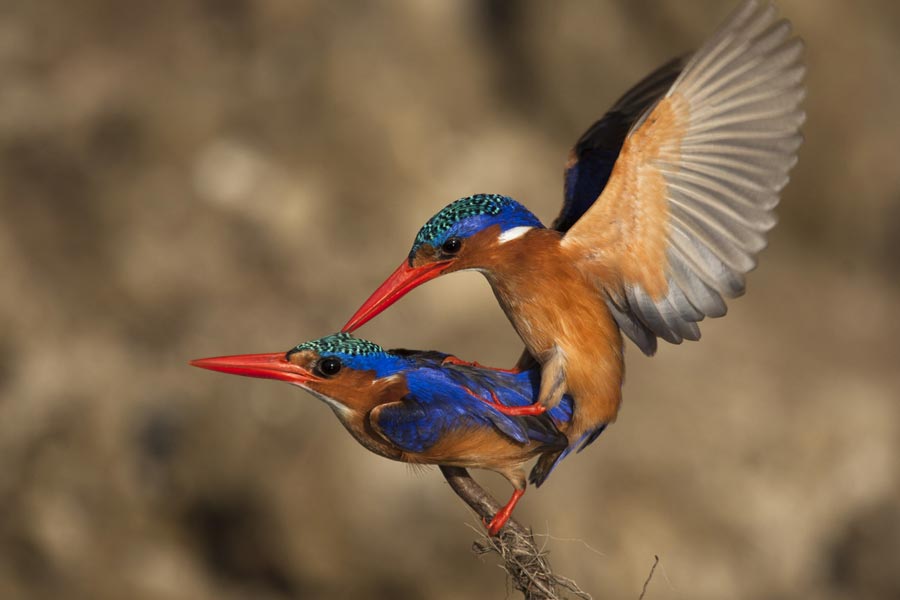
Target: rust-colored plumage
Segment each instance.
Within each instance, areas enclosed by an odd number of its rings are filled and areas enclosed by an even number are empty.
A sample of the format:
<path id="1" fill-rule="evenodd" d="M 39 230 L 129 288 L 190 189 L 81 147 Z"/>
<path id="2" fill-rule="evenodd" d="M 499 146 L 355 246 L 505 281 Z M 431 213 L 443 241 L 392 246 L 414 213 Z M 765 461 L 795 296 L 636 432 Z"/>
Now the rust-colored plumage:
<path id="1" fill-rule="evenodd" d="M 673 343 L 700 339 L 699 321 L 726 314 L 725 300 L 743 294 L 746 274 L 754 267 L 775 219 L 773 214 L 802 140 L 799 130 L 805 116 L 800 104 L 805 94 L 802 43 L 769 4 L 749 0 L 692 56 L 666 64 L 633 88 L 578 141 L 566 165 L 564 206 L 552 229 L 545 229 L 534 215 L 509 197 L 482 194 L 460 199 L 436 214 L 420 231 L 407 259 L 346 324 L 345 331 L 353 331 L 414 287 L 442 274 L 471 268 L 483 272 L 530 355 L 543 368 L 540 398 L 535 413 L 554 406 L 566 391 L 574 397 L 575 415 L 566 433 L 571 446 L 591 441 L 618 414 L 623 374 L 623 333 L 648 355 L 655 353 L 658 337 Z"/>
<path id="2" fill-rule="evenodd" d="M 686 111 L 679 95 L 675 94 L 660 101 L 643 123 L 626 139 L 600 200 L 570 230 L 562 244 L 567 259 L 604 282 L 606 287 L 616 289 L 617 277 L 623 282 L 632 282 L 642 286 L 653 299 L 665 296 L 668 287 L 665 274 L 667 266 L 666 251 L 669 219 L 666 184 L 662 174 L 653 163 L 663 157 L 677 161 L 678 148 L 683 137 Z"/>
<path id="3" fill-rule="evenodd" d="M 502 308 L 533 357 L 543 365 L 541 397 L 545 407 L 554 407 L 566 390 L 576 399 L 576 409 L 573 421 L 566 434 L 574 443 L 599 424 L 614 420 L 621 400 L 621 384 L 623 369 L 622 336 L 590 277 L 576 267 L 575 262 L 563 258 L 562 236 L 557 231 L 534 228 L 516 240 L 502 244 L 480 254 L 481 264 Z M 566 383 L 552 390 L 553 383 L 561 379 Z M 579 398 L 591 398 L 590 402 L 580 402 Z M 547 274 L 538 279 L 534 273 Z"/>

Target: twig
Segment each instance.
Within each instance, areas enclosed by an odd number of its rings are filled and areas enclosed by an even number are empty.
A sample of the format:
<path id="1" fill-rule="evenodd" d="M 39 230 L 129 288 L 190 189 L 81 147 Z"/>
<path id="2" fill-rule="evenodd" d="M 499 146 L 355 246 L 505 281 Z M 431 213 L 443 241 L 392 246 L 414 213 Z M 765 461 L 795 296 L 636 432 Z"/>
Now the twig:
<path id="1" fill-rule="evenodd" d="M 645 594 L 647 590 L 649 584 L 653 576 L 655 570 L 659 562 L 659 558 L 658 555 L 654 555 L 654 562 L 646 579 L 643 585 L 641 593 L 638 600 L 644 600 Z"/>
<path id="2" fill-rule="evenodd" d="M 526 600 L 562 600 L 567 592 L 581 599 L 590 600 L 591 596 L 580 589 L 573 580 L 553 574 L 546 553 L 538 548 L 531 531 L 511 518 L 497 537 L 485 536 L 473 543 L 473 551 L 477 554 L 496 552 L 504 562 L 503 567 L 509 575 L 516 589 L 522 592 Z M 471 478 L 465 468 L 440 466 L 441 471 L 455 493 L 484 520 L 489 520 L 501 509 L 501 505 Z"/>

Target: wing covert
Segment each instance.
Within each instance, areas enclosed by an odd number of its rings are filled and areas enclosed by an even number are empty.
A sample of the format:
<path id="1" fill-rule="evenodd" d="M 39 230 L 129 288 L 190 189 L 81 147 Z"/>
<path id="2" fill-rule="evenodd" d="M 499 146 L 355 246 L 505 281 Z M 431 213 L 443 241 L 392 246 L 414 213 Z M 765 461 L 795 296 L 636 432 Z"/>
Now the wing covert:
<path id="1" fill-rule="evenodd" d="M 435 444 L 446 434 L 459 429 L 493 428 L 517 443 L 526 444 L 529 440 L 529 431 L 524 418 L 504 415 L 468 391 L 468 387 L 451 377 L 455 367 L 434 365 L 408 371 L 405 376 L 408 393 L 397 401 L 382 404 L 374 408 L 369 414 L 369 421 L 382 436 L 406 451 L 423 452 Z"/>
<path id="2" fill-rule="evenodd" d="M 399 401 L 382 404 L 374 408 L 369 415 L 370 422 L 379 434 L 403 450 L 409 452 L 421 452 L 434 445 L 440 438 L 446 424 L 442 418 L 435 419 L 429 412 L 426 407 L 416 402 L 404 398 Z"/>

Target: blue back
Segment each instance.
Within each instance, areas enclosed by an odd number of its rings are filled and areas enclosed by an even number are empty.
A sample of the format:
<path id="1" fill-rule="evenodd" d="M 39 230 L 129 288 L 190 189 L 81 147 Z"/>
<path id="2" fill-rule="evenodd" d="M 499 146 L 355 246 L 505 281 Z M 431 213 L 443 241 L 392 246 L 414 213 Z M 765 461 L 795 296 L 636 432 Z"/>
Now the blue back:
<path id="1" fill-rule="evenodd" d="M 658 68 L 626 92 L 602 118 L 596 122 L 579 138 L 574 147 L 566 170 L 564 184 L 564 202 L 562 210 L 553 224 L 553 228 L 565 233 L 581 218 L 600 196 L 610 177 L 615 162 L 631 129 L 637 120 L 653 107 L 657 101 L 665 95 L 681 72 L 684 62 L 683 58 L 676 58 Z"/>
<path id="2" fill-rule="evenodd" d="M 588 148 L 578 153 L 578 159 L 566 170 L 564 178 L 564 203 L 559 215 L 553 224 L 553 228 L 564 233 L 581 218 L 599 197 L 609 179 L 614 164 L 619 154 L 619 149 Z"/>
<path id="3" fill-rule="evenodd" d="M 429 406 L 436 428 L 454 428 L 465 424 L 469 426 L 491 426 L 518 442 L 523 443 L 532 440 L 551 445 L 567 442 L 555 427 L 568 422 L 572 416 L 572 402 L 569 396 L 546 415 L 535 417 L 510 417 L 499 412 L 484 401 L 493 401 L 492 390 L 501 404 L 512 407 L 533 405 L 538 396 L 540 374 L 538 369 L 512 374 L 482 368 L 459 365 L 442 365 L 443 357 L 430 352 L 428 357 L 418 356 L 412 359 L 416 366 L 404 372 L 410 392 L 409 401 Z"/>

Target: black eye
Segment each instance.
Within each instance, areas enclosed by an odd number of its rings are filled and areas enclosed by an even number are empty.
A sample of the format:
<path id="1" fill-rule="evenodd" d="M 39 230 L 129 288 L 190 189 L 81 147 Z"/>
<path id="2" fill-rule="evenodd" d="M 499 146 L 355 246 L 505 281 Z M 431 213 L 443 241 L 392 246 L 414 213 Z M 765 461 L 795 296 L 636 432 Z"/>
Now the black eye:
<path id="1" fill-rule="evenodd" d="M 458 253 L 461 248 L 462 244 L 462 240 L 458 237 L 451 237 L 444 242 L 441 247 L 442 252 L 446 254 L 454 254 Z"/>
<path id="2" fill-rule="evenodd" d="M 319 362 L 317 366 L 319 371 L 323 374 L 330 377 L 336 375 L 341 370 L 342 366 L 341 362 L 338 358 L 332 357 L 326 357 Z"/>

